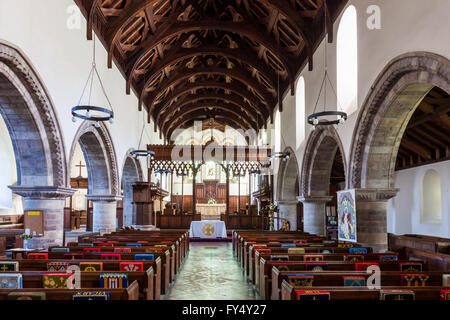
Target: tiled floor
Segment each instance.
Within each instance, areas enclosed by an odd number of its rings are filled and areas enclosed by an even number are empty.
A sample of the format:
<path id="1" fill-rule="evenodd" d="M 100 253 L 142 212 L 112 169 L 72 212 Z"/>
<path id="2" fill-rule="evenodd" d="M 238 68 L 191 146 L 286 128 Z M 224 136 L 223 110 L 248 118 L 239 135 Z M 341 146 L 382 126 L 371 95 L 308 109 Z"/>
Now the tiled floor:
<path id="1" fill-rule="evenodd" d="M 189 252 L 179 272 L 176 276 L 175 281 L 173 285 L 165 296 L 165 299 L 172 300 L 228 300 L 232 299 L 241 300 L 254 300 L 258 298 L 251 285 L 249 285 L 244 277 L 242 269 L 238 264 L 232 253 L 232 244 L 223 242 L 217 243 L 191 242 Z"/>

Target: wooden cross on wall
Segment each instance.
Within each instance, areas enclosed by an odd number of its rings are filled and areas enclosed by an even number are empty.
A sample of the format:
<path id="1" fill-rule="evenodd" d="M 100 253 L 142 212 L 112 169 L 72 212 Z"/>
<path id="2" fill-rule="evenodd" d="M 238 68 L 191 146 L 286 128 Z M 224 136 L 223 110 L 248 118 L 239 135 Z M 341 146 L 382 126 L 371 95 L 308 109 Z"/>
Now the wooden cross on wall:
<path id="1" fill-rule="evenodd" d="M 85 167 L 87 167 L 81 163 L 83 162 L 81 160 L 80 163 L 77 165 L 75 166 L 79 168 L 79 177 L 82 177 L 82 168 Z"/>

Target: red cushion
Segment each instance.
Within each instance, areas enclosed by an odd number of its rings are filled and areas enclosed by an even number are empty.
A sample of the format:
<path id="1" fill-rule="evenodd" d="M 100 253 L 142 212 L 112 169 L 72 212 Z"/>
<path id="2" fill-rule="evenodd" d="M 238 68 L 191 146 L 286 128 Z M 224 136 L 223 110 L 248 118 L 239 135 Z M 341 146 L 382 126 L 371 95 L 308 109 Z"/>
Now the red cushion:
<path id="1" fill-rule="evenodd" d="M 27 255 L 27 259 L 34 260 L 48 260 L 48 254 L 46 253 L 30 253 Z"/>
<path id="2" fill-rule="evenodd" d="M 143 262 L 120 262 L 120 271 L 137 272 L 142 272 L 144 267 Z"/>
<path id="3" fill-rule="evenodd" d="M 363 263 L 355 263 L 355 271 L 366 271 L 366 270 L 369 266 L 374 265 L 379 266 L 378 262 L 365 262 Z"/>

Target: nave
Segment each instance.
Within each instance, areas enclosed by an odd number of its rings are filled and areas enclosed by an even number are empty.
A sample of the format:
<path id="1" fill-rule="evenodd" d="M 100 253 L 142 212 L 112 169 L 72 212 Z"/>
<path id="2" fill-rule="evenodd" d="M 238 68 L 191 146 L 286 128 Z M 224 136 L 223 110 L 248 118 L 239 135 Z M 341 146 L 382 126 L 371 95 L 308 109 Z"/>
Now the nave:
<path id="1" fill-rule="evenodd" d="M 173 285 L 169 290 L 164 299 L 171 300 L 253 300 L 257 298 L 256 294 L 252 286 L 248 284 L 241 268 L 233 255 L 231 242 L 192 242 L 190 245 L 190 250 L 179 272 L 176 276 Z"/>

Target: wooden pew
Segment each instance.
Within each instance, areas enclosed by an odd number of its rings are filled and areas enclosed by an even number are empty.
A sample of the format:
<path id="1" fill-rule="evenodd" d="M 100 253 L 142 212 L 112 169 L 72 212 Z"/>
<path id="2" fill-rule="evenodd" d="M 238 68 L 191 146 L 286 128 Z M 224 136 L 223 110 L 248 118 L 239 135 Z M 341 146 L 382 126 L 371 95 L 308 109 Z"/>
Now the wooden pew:
<path id="1" fill-rule="evenodd" d="M 271 277 L 272 263 L 274 262 L 267 259 L 273 254 L 265 254 L 267 253 L 260 254 L 260 252 L 255 252 L 255 271 L 254 286 L 255 290 L 259 293 L 262 299 L 269 298 L 270 289 L 268 289 L 269 283 L 271 283 Z M 324 256 L 324 262 L 337 261 L 343 261 L 345 254 L 339 253 L 340 254 L 333 253 L 335 254 L 320 254 Z M 289 262 L 299 263 L 304 261 L 304 254 L 285 254 L 289 256 Z M 366 262 L 379 262 L 379 254 L 375 254 L 365 254 L 364 257 Z"/>
<path id="2" fill-rule="evenodd" d="M 14 289 L 0 289 L 0 300 L 8 300 L 8 294 L 12 292 L 46 292 L 46 300 L 72 300 L 73 294 L 77 292 L 98 291 L 106 291 L 110 293 L 110 300 L 138 300 L 139 296 L 139 286 L 137 281 L 133 281 L 127 288 L 121 289 L 108 289 L 98 288 L 70 289 L 52 289 L 36 288 Z"/>
<path id="3" fill-rule="evenodd" d="M 161 296 L 161 260 L 158 256 L 154 261 L 141 261 L 144 265 L 144 270 L 152 274 L 153 281 L 152 279 L 153 286 L 151 291 L 148 287 L 148 295 L 153 297 L 154 300 L 160 300 Z M 7 260 L 10 261 L 19 261 L 19 273 L 26 271 L 47 271 L 47 262 L 68 262 L 72 265 L 79 265 L 80 262 L 85 262 L 90 260 L 66 260 L 62 259 L 36 260 L 18 259 L 20 260 Z M 126 260 L 97 260 L 103 263 L 103 273 L 112 272 L 120 272 L 120 262 L 124 262 Z"/>
<path id="4" fill-rule="evenodd" d="M 160 270 L 155 270 L 161 274 L 160 279 L 161 277 L 161 294 L 165 294 L 169 288 L 170 278 L 170 254 L 168 249 L 162 254 L 154 253 L 155 259 L 160 258 L 161 260 L 161 266 L 162 266 Z M 80 260 L 85 260 L 90 261 L 88 260 L 109 261 L 107 260 L 101 260 L 101 253 L 91 252 L 84 252 L 84 258 Z M 48 252 L 49 259 L 55 259 L 64 260 L 64 254 L 66 253 L 60 252 Z M 121 253 L 121 260 L 117 260 L 122 262 L 127 261 L 134 261 L 134 253 Z M 66 261 L 72 261 L 71 259 Z"/>
<path id="5" fill-rule="evenodd" d="M 272 266 L 271 289 L 271 300 L 279 300 L 280 298 L 281 283 L 286 273 L 307 273 L 309 274 L 313 271 L 307 271 L 306 269 L 305 262 L 295 262 L 292 264 L 286 264 L 290 271 L 282 271 L 278 269 L 279 265 Z M 331 271 L 340 272 L 341 274 L 345 274 L 355 272 L 355 267 L 354 263 L 341 261 L 343 262 L 328 262 L 328 272 Z M 381 271 L 398 271 L 399 267 L 398 263 L 388 262 L 385 263 L 379 262 L 379 266 Z M 428 273 L 428 271 L 424 271 L 424 273 Z M 327 272 L 327 271 L 320 271 L 323 272 Z"/>
<path id="6" fill-rule="evenodd" d="M 149 268 L 146 272 L 125 272 L 128 276 L 128 281 L 132 283 L 137 281 L 138 285 L 138 297 L 139 297 L 145 300 L 154 300 L 153 289 L 153 269 Z M 50 272 L 46 271 L 21 271 L 22 277 L 23 289 L 36 288 L 42 287 L 43 275 Z M 107 273 L 102 271 L 100 272 L 81 272 L 81 289 L 90 288 L 100 288 L 100 274 Z M 101 288 L 97 290 L 109 290 Z M 15 272 L 4 272 L 7 273 L 17 273 Z"/>
<path id="7" fill-rule="evenodd" d="M 291 261 L 303 261 L 304 255 L 320 255 L 324 256 L 324 261 L 344 261 L 344 255 L 351 255 L 348 248 L 326 247 L 308 247 L 298 246 L 298 248 L 302 248 L 305 250 L 305 254 L 288 254 L 288 248 L 275 247 L 269 246 L 266 248 L 271 250 L 270 254 L 253 250 L 250 250 L 249 254 L 249 258 L 248 277 L 252 284 L 257 285 L 259 282 L 259 277 L 260 257 L 262 256 L 267 258 L 270 255 L 289 255 Z M 378 261 L 378 254 L 373 254 L 371 248 L 366 248 L 369 253 L 363 254 L 368 261 Z M 318 249 L 330 250 L 334 250 L 336 253 L 319 253 Z M 394 253 L 385 253 L 388 254 L 396 254 Z"/>
<path id="8" fill-rule="evenodd" d="M 415 300 L 440 300 L 440 290 L 445 289 L 445 287 L 440 286 L 418 287 L 394 286 L 387 286 L 383 287 L 379 290 L 372 290 L 365 287 L 325 287 L 315 287 L 314 290 L 330 292 L 330 300 L 380 300 L 380 290 L 410 290 L 415 292 Z M 296 300 L 296 291 L 301 290 L 311 290 L 307 287 L 292 287 L 287 281 L 283 280 L 281 294 L 281 300 Z"/>

